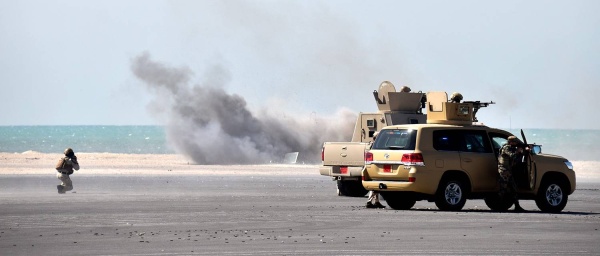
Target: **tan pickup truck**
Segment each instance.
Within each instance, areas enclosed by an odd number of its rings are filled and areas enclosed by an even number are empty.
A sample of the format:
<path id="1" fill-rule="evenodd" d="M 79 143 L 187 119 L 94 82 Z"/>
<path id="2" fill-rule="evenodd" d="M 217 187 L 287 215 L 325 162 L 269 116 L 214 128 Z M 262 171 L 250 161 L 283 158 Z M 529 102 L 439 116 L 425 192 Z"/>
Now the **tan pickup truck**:
<path id="1" fill-rule="evenodd" d="M 361 177 L 364 166 L 364 155 L 368 145 L 368 143 L 327 142 L 325 142 L 322 149 L 322 155 L 323 165 L 320 169 L 320 174 L 323 175 L 336 177 L 338 190 L 338 195 L 355 196 L 364 196 L 367 192 L 363 187 L 360 177 Z"/>
<path id="2" fill-rule="evenodd" d="M 337 182 L 337 194 L 341 196 L 364 196 L 368 191 L 362 186 L 361 177 L 361 172 L 364 167 L 364 155 L 367 144 L 372 142 L 374 133 L 386 126 L 398 124 L 425 123 L 426 117 L 422 112 L 425 102 L 424 93 L 418 92 L 410 92 L 409 87 L 403 87 L 398 93 L 392 83 L 385 81 L 380 84 L 378 91 L 374 91 L 373 94 L 379 111 L 376 113 L 359 113 L 355 126 L 351 142 L 324 142 L 322 149 L 322 165 L 319 169 L 321 175 L 333 177 L 331 178 Z"/>

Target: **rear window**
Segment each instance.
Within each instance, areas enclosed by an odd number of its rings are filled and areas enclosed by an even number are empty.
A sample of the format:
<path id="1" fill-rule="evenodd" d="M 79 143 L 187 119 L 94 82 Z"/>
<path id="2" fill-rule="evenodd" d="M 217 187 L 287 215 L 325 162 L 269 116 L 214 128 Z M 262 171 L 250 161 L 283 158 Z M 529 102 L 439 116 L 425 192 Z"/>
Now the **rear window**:
<path id="1" fill-rule="evenodd" d="M 381 149 L 404 150 L 414 150 L 415 148 L 417 132 L 416 130 L 406 129 L 387 129 L 385 130 L 381 130 L 374 143 L 371 149 Z"/>

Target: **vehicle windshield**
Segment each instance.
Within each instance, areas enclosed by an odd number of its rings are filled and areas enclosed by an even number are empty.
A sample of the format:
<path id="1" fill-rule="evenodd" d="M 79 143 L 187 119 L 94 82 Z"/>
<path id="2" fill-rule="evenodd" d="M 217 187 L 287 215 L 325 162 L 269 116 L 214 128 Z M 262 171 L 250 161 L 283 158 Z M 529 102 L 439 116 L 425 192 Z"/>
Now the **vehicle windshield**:
<path id="1" fill-rule="evenodd" d="M 415 148 L 417 131 L 409 129 L 389 129 L 381 130 L 374 143 L 372 149 L 380 149 L 403 150 L 414 150 Z"/>

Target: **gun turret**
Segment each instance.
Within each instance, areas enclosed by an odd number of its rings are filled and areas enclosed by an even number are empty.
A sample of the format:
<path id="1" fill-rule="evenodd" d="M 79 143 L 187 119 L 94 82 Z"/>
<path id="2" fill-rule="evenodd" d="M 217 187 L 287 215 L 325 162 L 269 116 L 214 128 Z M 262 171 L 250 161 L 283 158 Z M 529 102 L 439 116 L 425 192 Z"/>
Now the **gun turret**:
<path id="1" fill-rule="evenodd" d="M 410 88 L 405 86 L 400 92 L 397 91 L 392 83 L 388 81 L 385 81 L 380 84 L 378 91 L 372 91 L 380 113 L 381 112 L 385 112 L 396 111 L 408 113 L 422 113 L 422 110 L 425 106 L 424 101 L 425 94 L 421 92 L 415 92 L 417 93 L 410 92 Z"/>
<path id="2" fill-rule="evenodd" d="M 491 104 L 495 104 L 495 102 L 491 101 L 490 102 L 472 101 L 463 101 L 463 103 L 467 103 L 472 104 L 473 108 L 473 122 L 478 122 L 478 119 L 476 118 L 476 114 L 480 108 L 484 107 L 488 107 Z"/>
<path id="3" fill-rule="evenodd" d="M 448 103 L 447 92 L 427 92 L 427 106 L 428 104 L 427 121 L 429 123 L 447 124 L 462 125 L 469 125 L 474 122 L 478 122 L 476 115 L 480 108 L 489 106 L 491 104 L 496 104 L 492 101 L 488 102 L 474 101 L 466 101 L 460 102 L 460 99 Z M 461 94 L 457 93 L 455 94 L 459 95 Z M 460 98 L 462 99 L 462 94 Z"/>

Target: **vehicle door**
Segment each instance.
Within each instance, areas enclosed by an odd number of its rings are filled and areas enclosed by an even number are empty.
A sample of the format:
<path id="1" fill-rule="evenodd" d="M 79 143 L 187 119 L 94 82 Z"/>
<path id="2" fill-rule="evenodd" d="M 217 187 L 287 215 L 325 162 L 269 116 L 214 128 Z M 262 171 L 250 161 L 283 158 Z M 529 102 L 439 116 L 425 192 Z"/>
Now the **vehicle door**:
<path id="1" fill-rule="evenodd" d="M 487 134 L 485 130 L 461 130 L 460 132 L 459 151 L 462 169 L 467 172 L 471 179 L 472 191 L 477 192 L 491 191 L 496 190 L 498 173 L 497 164 L 497 159 Z"/>
<path id="2" fill-rule="evenodd" d="M 513 178 L 514 178 L 518 188 L 528 190 L 533 190 L 536 184 L 535 184 L 537 173 L 537 169 L 534 162 L 532 160 L 527 154 L 520 159 L 521 163 L 518 163 L 513 171 Z M 507 143 L 507 137 L 510 135 L 499 133 L 489 133 L 490 138 L 494 149 L 495 155 L 498 156 L 500 149 L 503 145 Z"/>
<path id="3" fill-rule="evenodd" d="M 417 130 L 407 129 L 382 129 L 369 152 L 373 155 L 373 160 L 367 168 L 368 175 L 374 180 L 408 181 L 410 168 L 404 168 L 404 164 L 402 161 L 404 154 L 409 154 L 414 153 L 417 135 Z"/>
<path id="4" fill-rule="evenodd" d="M 460 157 L 459 152 L 461 138 L 458 130 L 454 129 L 446 129 L 442 130 L 434 130 L 432 134 L 434 152 L 428 152 L 427 154 L 428 158 L 433 160 L 434 165 L 436 169 L 441 171 L 454 170 L 460 170 L 462 169 L 460 161 Z"/>

